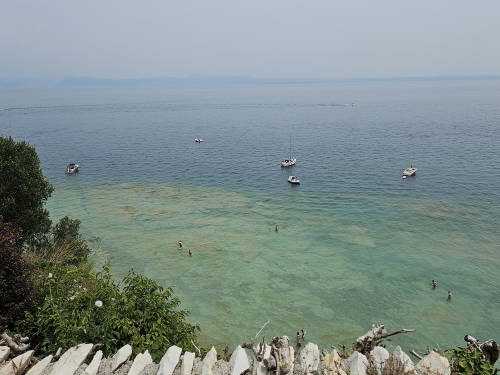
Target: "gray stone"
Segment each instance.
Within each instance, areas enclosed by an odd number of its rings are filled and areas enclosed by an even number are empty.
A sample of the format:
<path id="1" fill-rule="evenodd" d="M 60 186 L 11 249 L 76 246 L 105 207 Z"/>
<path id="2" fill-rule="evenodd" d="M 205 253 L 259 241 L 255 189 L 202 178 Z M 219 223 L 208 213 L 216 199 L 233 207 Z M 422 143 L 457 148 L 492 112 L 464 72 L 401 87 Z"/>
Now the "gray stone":
<path id="1" fill-rule="evenodd" d="M 429 374 L 436 375 L 450 375 L 451 373 L 450 365 L 448 359 L 444 357 L 433 351 L 432 350 L 429 354 L 419 361 L 415 368 L 417 373 L 418 374 L 425 375 Z"/>
<path id="2" fill-rule="evenodd" d="M 128 371 L 128 375 L 139 375 L 146 367 L 147 366 L 153 363 L 152 357 L 151 356 L 148 351 L 147 349 L 144 353 L 139 353 L 135 358 L 132 365 Z"/>
<path id="3" fill-rule="evenodd" d="M 93 345 L 91 344 L 80 344 L 67 350 L 59 359 L 54 365 L 51 370 L 50 375 L 70 375 L 74 374 L 89 354 L 92 349 Z"/>
<path id="4" fill-rule="evenodd" d="M 158 369 L 157 375 L 172 375 L 181 355 L 182 349 L 174 345 L 169 348 L 168 349 L 162 358 L 160 362 L 159 371 Z"/>
<path id="5" fill-rule="evenodd" d="M 191 375 L 191 374 L 193 367 L 195 356 L 195 354 L 191 352 L 185 352 L 183 357 L 180 371 L 180 375 Z"/>
<path id="6" fill-rule="evenodd" d="M 355 351 L 350 357 L 350 361 L 349 374 L 352 375 L 366 375 L 366 371 L 368 367 L 368 361 L 366 357 L 367 356 L 365 356 L 359 352 Z"/>
<path id="7" fill-rule="evenodd" d="M 217 360 L 217 355 L 216 351 L 214 347 L 213 346 L 209 352 L 208 352 L 203 360 L 201 370 L 201 375 L 213 375 L 213 367 Z"/>
<path id="8" fill-rule="evenodd" d="M 122 364 L 128 360 L 132 353 L 132 349 L 131 345 L 127 344 L 118 350 L 112 358 L 112 362 L 111 369 L 112 372 L 116 371 Z"/>
<path id="9" fill-rule="evenodd" d="M 95 353 L 95 354 L 89 365 L 86 368 L 84 372 L 85 375 L 96 375 L 100 365 L 103 356 L 103 352 L 100 350 Z"/>
<path id="10" fill-rule="evenodd" d="M 267 344 L 264 344 L 264 353 L 262 357 L 262 361 L 258 362 L 254 354 L 253 357 L 253 363 L 254 361 L 253 371 L 254 375 L 268 375 L 268 370 L 266 366 L 264 365 L 263 360 L 266 359 L 270 358 L 271 352 L 271 346 Z M 255 347 L 253 350 L 258 351 L 259 347 Z"/>
<path id="11" fill-rule="evenodd" d="M 404 373 L 409 372 L 414 370 L 414 365 L 410 357 L 404 352 L 402 350 L 400 346 L 397 346 L 394 351 L 393 354 L 393 358 L 398 362 L 404 367 Z"/>
<path id="12" fill-rule="evenodd" d="M 378 374 L 381 374 L 385 361 L 390 357 L 390 353 L 384 348 L 380 346 L 376 346 L 370 353 L 371 356 L 375 367 Z"/>
<path id="13" fill-rule="evenodd" d="M 244 349 L 239 345 L 232 354 L 229 362 L 231 370 L 230 371 L 230 375 L 239 375 L 249 369 L 250 365 L 249 359 L 247 354 Z"/>
<path id="14" fill-rule="evenodd" d="M 231 369 L 231 367 L 229 363 L 223 360 L 218 360 L 214 365 L 213 370 L 213 374 L 216 375 L 227 375 L 230 373 Z"/>
<path id="15" fill-rule="evenodd" d="M 22 374 L 29 364 L 33 356 L 34 350 L 29 351 L 24 353 L 16 357 L 11 360 L 4 366 L 0 370 L 0 375 L 15 375 Z"/>
<path id="16" fill-rule="evenodd" d="M 297 369 L 296 372 L 299 371 L 303 374 L 310 374 L 317 371 L 319 366 L 320 360 L 320 356 L 319 349 L 317 345 L 313 343 L 308 343 L 303 349 L 300 353 L 298 364 L 300 369 L 301 370 Z"/>
<path id="17" fill-rule="evenodd" d="M 49 355 L 40 361 L 31 368 L 26 374 L 27 375 L 41 375 L 51 362 L 53 357 L 53 355 Z"/>
<path id="18" fill-rule="evenodd" d="M 7 346 L 0 346 L 0 365 L 6 360 L 7 360 L 10 354 L 10 348 Z"/>
<path id="19" fill-rule="evenodd" d="M 346 373 L 342 367 L 342 361 L 336 349 L 335 350 L 334 348 L 330 354 L 326 354 L 324 360 L 324 375 L 346 375 Z"/>
<path id="20" fill-rule="evenodd" d="M 195 357 L 192 371 L 192 375 L 201 375 L 202 369 L 202 365 L 203 363 L 201 358 L 197 357 Z"/>

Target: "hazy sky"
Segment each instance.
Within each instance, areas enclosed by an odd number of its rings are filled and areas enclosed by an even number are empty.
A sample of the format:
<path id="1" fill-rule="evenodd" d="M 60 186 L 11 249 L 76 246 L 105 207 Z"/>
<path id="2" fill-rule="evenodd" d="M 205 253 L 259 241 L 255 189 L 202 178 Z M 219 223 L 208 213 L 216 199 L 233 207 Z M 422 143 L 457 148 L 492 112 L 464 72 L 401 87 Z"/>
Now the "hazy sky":
<path id="1" fill-rule="evenodd" d="M 160 76 L 212 75 L 247 75 L 269 78 L 360 77 L 382 77 L 436 75 L 477 75 L 500 74 L 500 0 L 351 0 L 347 1 L 325 0 L 176 0 L 0 0 L 0 76 L 33 76 L 56 77 L 89 75 L 110 78 L 130 78 Z"/>

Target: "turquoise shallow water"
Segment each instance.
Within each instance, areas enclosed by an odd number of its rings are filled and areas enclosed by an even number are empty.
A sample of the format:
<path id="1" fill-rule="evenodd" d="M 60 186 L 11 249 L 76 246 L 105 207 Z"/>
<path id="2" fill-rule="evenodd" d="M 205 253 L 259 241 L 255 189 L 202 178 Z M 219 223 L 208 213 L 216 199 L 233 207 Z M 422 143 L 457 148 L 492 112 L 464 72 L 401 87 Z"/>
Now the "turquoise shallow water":
<path id="1" fill-rule="evenodd" d="M 416 328 L 416 333 L 398 337 L 394 342 L 409 348 L 458 345 L 466 333 L 482 338 L 499 337 L 500 201 L 498 192 L 500 101 L 500 82 L 454 82 L 450 83 L 374 84 L 335 86 L 279 86 L 190 89 L 18 92 L 1 92 L 0 133 L 36 143 L 46 173 L 56 189 L 48 205 L 54 219 L 66 215 L 81 219 L 83 233 L 98 238 L 99 253 L 109 258 L 116 273 L 121 276 L 131 267 L 166 285 L 174 285 L 193 321 L 200 323 L 206 342 L 237 344 L 253 336 L 268 319 L 264 335 L 290 334 L 304 327 L 310 339 L 324 346 L 349 343 L 373 323 L 384 322 L 389 329 Z M 295 152 L 300 161 L 293 171 L 305 181 L 299 188 L 286 184 L 288 173 L 275 165 L 287 152 L 289 134 L 293 134 Z M 71 159 L 79 161 L 83 168 L 79 176 L 61 176 L 64 163 Z M 419 169 L 417 177 L 403 181 L 398 176 L 411 159 Z M 178 239 L 194 252 L 192 258 L 176 248 Z M 194 135 L 208 139 L 204 145 L 194 145 Z M 438 290 L 430 290 L 430 279 L 440 281 Z M 450 304 L 445 300 L 448 288 L 455 294 Z M 281 232 L 273 232 L 276 222 Z"/>

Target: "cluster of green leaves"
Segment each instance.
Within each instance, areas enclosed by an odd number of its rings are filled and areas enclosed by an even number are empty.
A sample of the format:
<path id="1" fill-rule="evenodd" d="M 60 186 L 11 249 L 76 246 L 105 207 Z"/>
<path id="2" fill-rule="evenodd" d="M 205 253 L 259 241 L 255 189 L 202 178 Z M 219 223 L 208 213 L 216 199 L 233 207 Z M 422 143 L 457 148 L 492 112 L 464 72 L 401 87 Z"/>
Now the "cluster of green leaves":
<path id="1" fill-rule="evenodd" d="M 51 195 L 53 188 L 43 175 L 38 156 L 34 148 L 25 142 L 16 142 L 11 137 L 5 138 L 0 136 L 0 213 L 6 222 L 12 223 L 15 228 L 21 231 L 22 236 L 26 239 L 31 238 L 40 233 L 45 233 L 49 230 L 51 223 L 48 212 L 44 207 L 44 203 Z"/>
<path id="2" fill-rule="evenodd" d="M 459 348 L 449 350 L 451 369 L 453 374 L 480 375 L 492 375 L 495 369 L 485 358 L 480 351 L 476 349 L 470 350 L 467 348 L 463 348 L 459 347 Z"/>
<path id="3" fill-rule="evenodd" d="M 38 293 L 36 307 L 27 314 L 20 327 L 23 333 L 29 335 L 40 351 L 45 353 L 54 352 L 60 346 L 66 348 L 84 342 L 103 344 L 102 350 L 109 356 L 125 344 L 131 344 L 135 354 L 148 349 L 155 360 L 159 360 L 168 347 L 175 344 L 186 349 L 193 349 L 198 327 L 185 321 L 188 311 L 178 309 L 180 302 L 178 298 L 174 297 L 172 289 L 159 286 L 156 282 L 132 271 L 118 284 L 112 278 L 108 266 L 103 267 L 102 271 L 96 273 L 88 262 L 83 262 L 77 265 L 69 264 L 53 264 L 49 275 L 49 271 L 37 274 L 36 284 Z"/>

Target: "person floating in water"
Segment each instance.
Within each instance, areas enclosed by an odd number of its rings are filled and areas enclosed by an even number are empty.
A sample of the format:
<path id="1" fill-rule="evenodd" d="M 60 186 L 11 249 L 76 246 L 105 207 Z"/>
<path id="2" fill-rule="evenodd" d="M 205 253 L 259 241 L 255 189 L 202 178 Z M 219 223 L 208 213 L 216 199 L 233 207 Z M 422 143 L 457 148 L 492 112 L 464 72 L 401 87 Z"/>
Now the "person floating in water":
<path id="1" fill-rule="evenodd" d="M 278 232 L 279 230 L 279 228 L 277 224 L 275 226 L 275 232 Z"/>
<path id="2" fill-rule="evenodd" d="M 178 241 L 179 249 L 182 249 L 183 245 L 182 241 L 180 241 L 182 240 Z"/>
<path id="3" fill-rule="evenodd" d="M 192 252 L 189 248 L 188 250 L 188 254 L 191 258 L 192 256 Z"/>
<path id="4" fill-rule="evenodd" d="M 450 301 L 451 301 L 452 297 L 452 295 L 451 291 L 448 291 L 448 293 L 447 300 Z"/>
<path id="5" fill-rule="evenodd" d="M 432 289 L 433 289 L 437 288 L 438 284 L 437 281 L 433 280 L 432 279 L 431 286 L 432 284 Z"/>

